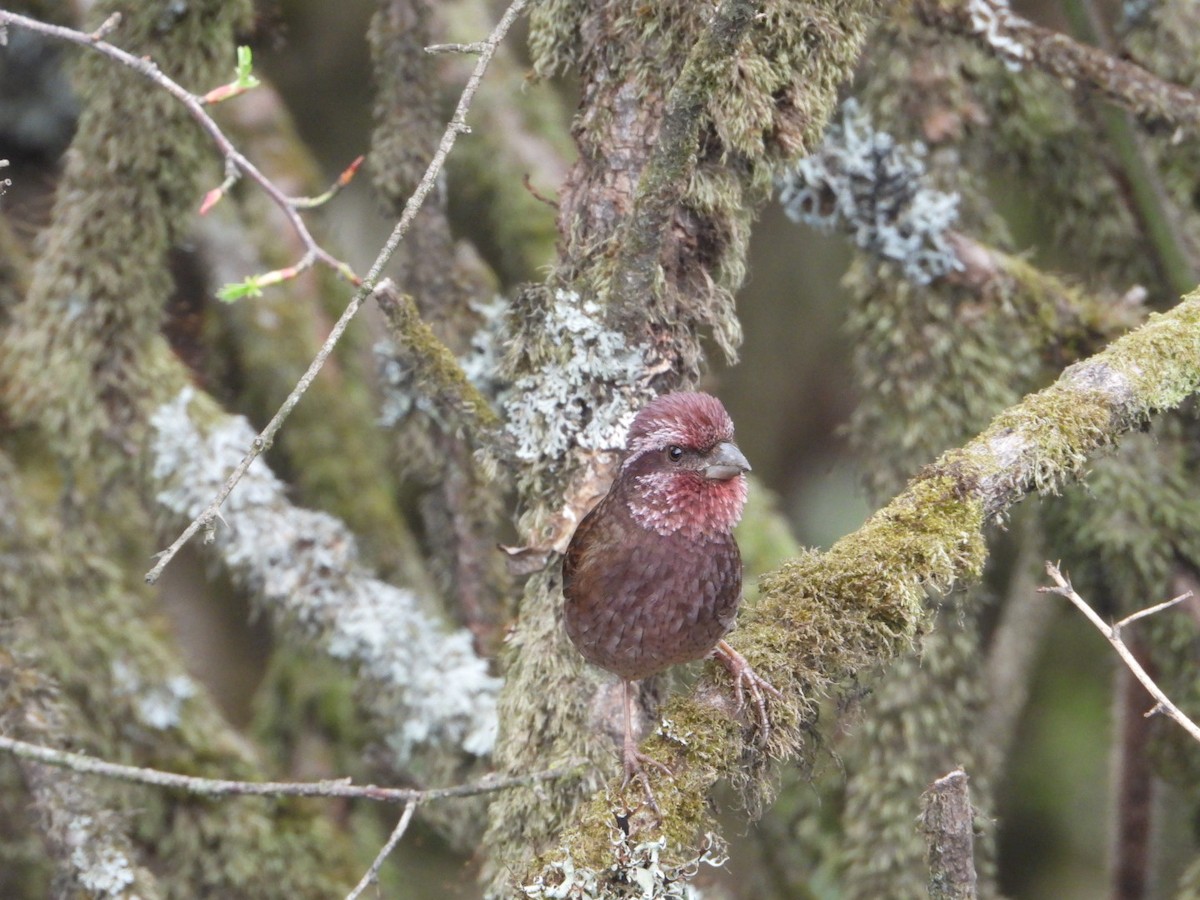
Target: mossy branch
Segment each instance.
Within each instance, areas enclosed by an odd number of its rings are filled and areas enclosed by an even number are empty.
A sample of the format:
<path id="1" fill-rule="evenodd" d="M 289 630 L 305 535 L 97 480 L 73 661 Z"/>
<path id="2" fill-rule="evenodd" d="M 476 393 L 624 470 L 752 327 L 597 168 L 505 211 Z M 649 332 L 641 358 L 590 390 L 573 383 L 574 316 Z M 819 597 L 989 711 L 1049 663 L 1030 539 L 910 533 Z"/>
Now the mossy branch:
<path id="1" fill-rule="evenodd" d="M 719 92 L 714 84 L 734 66 L 736 51 L 762 4 L 753 0 L 724 0 L 685 62 L 678 80 L 670 90 L 656 143 L 638 182 L 633 208 L 617 237 L 620 254 L 611 280 L 613 309 L 618 317 L 643 318 L 647 300 L 655 295 L 660 263 L 659 258 L 672 216 L 685 195 L 696 163 L 701 125 L 710 98 Z"/>
<path id="2" fill-rule="evenodd" d="M 1145 319 L 1145 290 L 1134 288 L 1118 299 L 1106 294 L 1097 295 L 1039 268 L 1020 256 L 1007 253 L 958 232 L 949 232 L 947 238 L 962 268 L 943 277 L 947 283 L 964 286 L 982 301 L 1008 303 L 1043 325 L 1039 332 L 1046 345 L 1061 348 L 1069 360 L 1077 359 L 1087 352 L 1140 324 Z"/>
<path id="3" fill-rule="evenodd" d="M 983 433 L 924 469 L 899 496 L 825 553 L 806 552 L 759 580 L 760 601 L 745 613 L 733 641 L 760 673 L 784 692 L 785 700 L 772 705 L 774 727 L 767 755 L 779 759 L 809 756 L 805 738 L 815 729 L 817 703 L 844 679 L 889 662 L 911 648 L 928 623 L 925 596 L 977 578 L 987 557 L 983 528 L 1031 492 L 1055 493 L 1068 481 L 1081 476 L 1088 461 L 1155 412 L 1176 407 L 1200 388 L 1200 291 L 1194 291 L 1169 313 L 1158 315 L 1099 354 L 1066 369 L 1057 382 L 997 416 Z M 720 775 L 736 772 L 749 748 L 735 718 L 730 688 L 709 676 L 687 697 L 674 700 L 664 711 L 665 728 L 641 748 L 670 766 L 675 777 L 653 783 L 670 852 L 685 859 L 712 827 L 706 798 Z M 569 857 L 579 865 L 604 864 L 613 819 L 612 803 L 606 795 L 597 797 L 564 839 L 555 856 Z M 754 773 L 751 792 L 767 793 L 764 774 Z M 751 754 L 751 763 L 762 764 L 763 754 Z"/>
<path id="4" fill-rule="evenodd" d="M 1081 43 L 1068 36 L 1030 22 L 1006 10 L 998 11 L 995 30 L 982 31 L 973 21 L 971 4 L 954 0 L 920 0 L 914 5 L 918 17 L 928 25 L 977 39 L 1004 58 L 1018 63 L 1028 61 L 1062 80 L 1068 87 L 1080 82 L 1089 86 L 1132 113 L 1147 125 L 1167 124 L 1194 134 L 1200 132 L 1200 93 L 1163 80 L 1138 65 L 1116 57 L 1098 48 Z"/>
<path id="5" fill-rule="evenodd" d="M 502 422 L 485 397 L 470 381 L 455 356 L 421 317 L 412 298 L 399 292 L 391 279 L 384 279 L 373 291 L 376 302 L 387 319 L 392 338 L 409 353 L 411 361 L 417 370 L 418 380 L 429 390 L 438 410 L 452 410 L 473 432 L 477 444 L 495 444 L 502 432 Z"/>

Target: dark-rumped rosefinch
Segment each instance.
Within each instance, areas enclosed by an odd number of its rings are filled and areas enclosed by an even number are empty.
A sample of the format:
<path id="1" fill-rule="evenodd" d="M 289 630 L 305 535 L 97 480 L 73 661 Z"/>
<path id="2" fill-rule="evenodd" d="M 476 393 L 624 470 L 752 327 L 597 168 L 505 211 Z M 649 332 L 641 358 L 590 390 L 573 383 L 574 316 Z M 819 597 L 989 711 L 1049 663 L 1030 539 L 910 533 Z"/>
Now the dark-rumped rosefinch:
<path id="1" fill-rule="evenodd" d="M 587 660 L 623 679 L 625 715 L 624 762 L 625 784 L 637 776 L 654 804 L 643 764 L 666 768 L 638 751 L 632 728 L 632 682 L 658 673 L 671 666 L 713 655 L 731 671 L 741 708 L 745 690 L 749 690 L 755 702 L 760 728 L 768 728 L 763 691 L 777 693 L 723 638 L 733 625 L 742 593 L 742 558 L 731 530 L 741 517 L 747 494 L 748 462 L 734 442 L 733 422 L 719 400 L 704 393 L 681 392 L 659 396 L 638 413 L 630 427 L 620 469 L 606 496 L 578 525 L 563 560 L 564 621 L 571 640 Z"/>

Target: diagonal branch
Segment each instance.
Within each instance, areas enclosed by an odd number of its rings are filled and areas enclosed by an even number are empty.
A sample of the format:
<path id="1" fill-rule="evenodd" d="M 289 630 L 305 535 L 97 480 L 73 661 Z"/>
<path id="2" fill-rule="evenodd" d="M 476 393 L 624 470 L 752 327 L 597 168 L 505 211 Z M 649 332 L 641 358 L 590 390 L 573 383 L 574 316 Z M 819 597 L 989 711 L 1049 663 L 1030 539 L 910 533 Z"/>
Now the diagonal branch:
<path id="1" fill-rule="evenodd" d="M 270 446 L 276 434 L 310 385 L 377 282 L 383 269 L 408 231 L 425 199 L 433 189 L 458 135 L 471 131 L 465 121 L 468 110 L 496 49 L 526 5 L 529 0 L 513 0 L 485 42 L 478 61 L 460 97 L 457 107 L 421 180 L 406 204 L 400 218 L 363 281 L 310 366 L 272 419 L 254 440 L 249 450 L 207 507 L 159 557 L 155 565 L 145 576 L 147 582 L 153 584 L 179 549 L 201 529 L 211 529 L 221 506 L 255 459 Z"/>
<path id="2" fill-rule="evenodd" d="M 980 577 L 987 554 L 983 530 L 1031 492 L 1057 493 L 1067 481 L 1083 477 L 1088 461 L 1156 412 L 1177 407 L 1200 389 L 1200 291 L 1195 291 L 1170 312 L 1156 316 L 1097 355 L 1066 369 L 1057 382 L 999 415 L 981 435 L 926 467 L 903 493 L 824 553 L 805 552 L 760 580 L 760 599 L 745 614 L 733 641 L 760 673 L 783 692 L 785 698 L 772 704 L 773 731 L 765 754 L 749 746 L 728 689 L 710 676 L 701 679 L 691 697 L 675 700 L 664 710 L 662 731 L 641 747 L 672 769 L 671 779 L 653 784 L 662 817 L 686 853 L 711 826 L 705 803 L 718 777 L 743 771 L 749 753 L 751 800 L 760 803 L 770 792 L 770 776 L 762 770 L 767 758 L 809 757 L 809 733 L 815 729 L 819 703 L 848 678 L 879 670 L 908 650 L 928 623 L 927 595 Z M 579 862 L 595 860 L 589 849 L 603 844 L 611 823 L 611 802 L 601 793 L 565 835 L 556 855 Z"/>
<path id="3" fill-rule="evenodd" d="M 1131 672 L 1156 701 L 1156 705 L 1147 715 L 1159 712 L 1164 712 L 1186 730 L 1193 739 L 1200 743 L 1200 727 L 1178 708 L 1157 685 L 1138 661 L 1121 636 L 1121 629 L 1136 620 L 1174 606 L 1193 596 L 1190 591 L 1171 600 L 1137 612 L 1110 627 L 1075 590 L 1056 564 L 1046 562 L 1046 570 L 1056 586 L 1039 588 L 1039 592 L 1059 594 L 1072 602 L 1110 643 Z"/>
<path id="4" fill-rule="evenodd" d="M 397 824 L 386 842 L 367 871 L 346 898 L 346 900 L 357 900 L 370 885 L 377 880 L 379 872 L 384 862 L 395 848 L 406 831 L 416 809 L 417 803 L 415 799 L 408 802 Z"/>
<path id="5" fill-rule="evenodd" d="M 1079 42 L 1066 35 L 1035 24 L 1011 12 L 1007 3 L 996 0 L 970 0 L 966 2 L 947 2 L 943 0 L 918 0 L 915 6 L 918 17 L 928 25 L 975 39 L 1011 64 L 1019 65 L 1028 62 L 1056 76 L 1069 86 L 1078 82 L 1094 88 L 1150 125 L 1165 123 L 1193 134 L 1200 133 L 1200 94 L 1162 79 L 1136 64 L 1117 58 L 1102 50 Z"/>

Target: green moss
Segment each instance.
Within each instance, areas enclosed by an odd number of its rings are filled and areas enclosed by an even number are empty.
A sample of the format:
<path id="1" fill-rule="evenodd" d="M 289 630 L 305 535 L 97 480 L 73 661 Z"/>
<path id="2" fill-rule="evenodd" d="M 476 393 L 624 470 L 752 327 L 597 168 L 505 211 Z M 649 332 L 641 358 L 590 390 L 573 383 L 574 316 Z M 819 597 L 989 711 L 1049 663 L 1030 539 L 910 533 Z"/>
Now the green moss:
<path id="1" fill-rule="evenodd" d="M 57 437 L 56 451 L 77 466 L 76 476 L 84 481 L 83 465 L 101 460 L 97 474 L 103 483 L 122 465 L 129 447 L 140 442 L 152 383 L 140 363 L 148 345 L 157 335 L 163 302 L 172 288 L 166 253 L 185 228 L 198 197 L 200 173 L 218 179 L 217 154 L 177 100 L 141 76 L 95 53 L 80 57 L 76 78 L 84 108 L 59 188 L 51 222 L 26 301 L 16 309 L 0 357 L 0 370 L 14 413 Z M 190 89 L 203 91 L 227 76 L 234 56 L 233 29 L 248 19 L 250 3 L 208 0 L 177 8 L 165 2 L 143 4 L 103 3 L 94 10 L 95 24 L 120 9 L 122 46 L 131 53 L 154 57 L 166 73 Z"/>
<path id="2" fill-rule="evenodd" d="M 454 411 L 473 423 L 481 437 L 494 436 L 500 429 L 500 419 L 488 401 L 468 379 L 456 357 L 421 318 L 411 297 L 399 294 L 395 299 L 380 303 L 391 327 L 393 338 L 409 355 L 427 395 L 431 396 L 443 412 Z"/>
<path id="3" fill-rule="evenodd" d="M 187 678 L 168 639 L 167 627 L 148 588 L 125 577 L 111 561 L 120 536 L 74 520 L 69 527 L 30 501 L 5 457 L 0 456 L 0 499 L 11 513 L 0 525 L 0 554 L 17 563 L 0 569 L 0 619 L 14 624 L 5 641 L 53 684 L 64 712 L 64 733 L 54 738 L 105 759 L 212 777 L 263 780 L 263 775 L 242 738 L 229 728 L 202 689 L 189 696 L 179 695 L 168 722 L 146 715 L 144 704 L 164 701 L 165 686 Z M 199 799 L 155 788 L 97 781 L 97 795 L 105 807 L 130 812 L 131 834 L 154 866 L 164 897 L 187 897 L 205 891 L 224 896 L 288 897 L 329 896 L 349 881 L 346 848 L 316 804 L 258 798 Z"/>
<path id="4" fill-rule="evenodd" d="M 1122 353 L 1106 354 L 1106 360 L 1131 380 L 1141 405 L 1148 411 L 1175 407 L 1197 390 L 1200 378 L 1196 361 L 1200 354 L 1200 291 L 1194 291 L 1184 297 L 1182 302 L 1168 314 L 1153 314 L 1145 326 L 1132 335 L 1133 340 L 1123 346 Z"/>
<path id="5" fill-rule="evenodd" d="M 536 68 L 545 75 L 580 64 L 585 85 L 584 113 L 575 125 L 581 154 L 572 190 L 588 184 L 601 196 L 615 191 L 618 210 L 635 194 L 630 178 L 637 179 L 633 211 L 624 219 L 589 213 L 566 222 L 564 279 L 585 293 L 614 301 L 613 321 L 633 336 L 649 331 L 675 369 L 673 383 L 694 381 L 703 366 L 699 330 L 711 328 L 719 348 L 732 360 L 742 337 L 731 298 L 744 276 L 749 226 L 755 208 L 766 199 L 778 168 L 800 156 L 817 141 L 836 99 L 837 86 L 849 77 L 877 3 L 792 3 L 773 0 L 755 5 L 744 37 L 730 54 L 721 42 L 725 21 L 741 20 L 741 4 L 727 1 L 716 18 L 695 3 L 675 1 L 593 12 L 573 4 L 544 3 L 532 14 L 530 39 Z M 609 146 L 631 147 L 633 170 L 616 177 L 606 171 Z M 681 247 L 671 246 L 674 231 L 688 236 Z M 583 33 L 603 54 L 579 45 Z M 676 114 L 661 115 L 662 105 L 673 103 Z M 641 109 L 631 107 L 625 97 L 640 97 Z"/>

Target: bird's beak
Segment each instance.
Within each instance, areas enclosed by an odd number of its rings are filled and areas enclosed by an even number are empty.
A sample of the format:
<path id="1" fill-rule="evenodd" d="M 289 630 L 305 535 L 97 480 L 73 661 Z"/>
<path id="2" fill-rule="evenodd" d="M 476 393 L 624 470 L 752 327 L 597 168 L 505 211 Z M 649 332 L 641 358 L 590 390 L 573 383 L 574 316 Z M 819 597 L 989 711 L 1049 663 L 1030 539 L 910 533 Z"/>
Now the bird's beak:
<path id="1" fill-rule="evenodd" d="M 702 470 L 704 477 L 711 480 L 726 481 L 751 470 L 751 466 L 737 446 L 730 442 L 722 442 L 713 449 L 708 456 L 707 464 Z"/>

